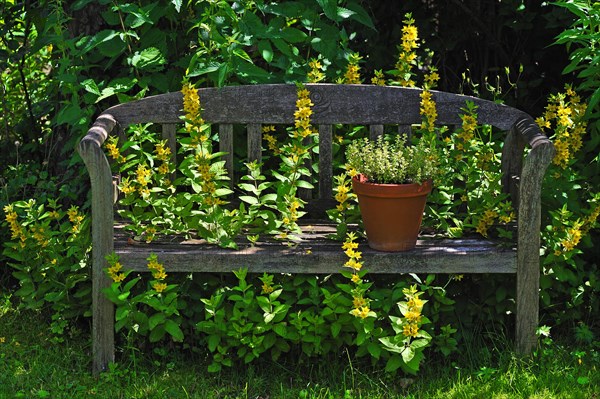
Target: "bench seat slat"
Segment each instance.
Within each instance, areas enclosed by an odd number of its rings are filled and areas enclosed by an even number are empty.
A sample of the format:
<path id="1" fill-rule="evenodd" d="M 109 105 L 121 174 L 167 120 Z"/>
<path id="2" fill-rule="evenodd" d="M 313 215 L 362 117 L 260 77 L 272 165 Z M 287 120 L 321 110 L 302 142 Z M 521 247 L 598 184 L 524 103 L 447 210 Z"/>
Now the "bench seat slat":
<path id="1" fill-rule="evenodd" d="M 165 239 L 148 244 L 141 242 L 132 242 L 122 229 L 118 229 L 115 241 L 115 251 L 120 257 L 124 267 L 136 271 L 147 271 L 147 259 L 151 252 L 157 255 L 167 271 L 174 272 L 230 272 L 245 266 L 250 272 L 289 273 L 313 273 L 322 274 L 339 273 L 347 259 L 342 250 L 340 243 L 327 238 L 327 234 L 334 233 L 334 225 L 323 224 L 307 226 L 299 244 L 290 246 L 283 242 L 273 241 L 261 242 L 254 246 L 240 241 L 238 250 L 223 249 L 209 244 L 202 240 L 193 239 L 176 242 Z M 416 250 L 400 253 L 394 253 L 374 251 L 362 242 L 360 246 L 366 269 L 371 273 L 447 273 L 451 274 L 474 273 L 517 273 L 517 255 L 515 249 L 502 246 L 493 241 L 478 239 L 441 239 L 424 237 L 418 241 Z"/>

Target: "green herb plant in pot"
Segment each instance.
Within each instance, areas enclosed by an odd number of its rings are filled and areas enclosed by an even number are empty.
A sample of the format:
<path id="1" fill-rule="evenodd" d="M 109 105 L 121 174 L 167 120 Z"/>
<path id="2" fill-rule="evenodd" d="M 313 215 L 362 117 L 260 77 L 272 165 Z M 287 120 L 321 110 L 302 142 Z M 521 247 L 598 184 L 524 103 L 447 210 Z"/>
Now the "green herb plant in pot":
<path id="1" fill-rule="evenodd" d="M 358 198 L 359 206 L 369 245 L 373 249 L 383 251 L 407 251 L 413 249 L 416 245 L 427 197 L 432 188 L 432 182 L 437 170 L 438 156 L 433 141 L 421 140 L 415 145 L 407 145 L 405 136 L 398 135 L 395 139 L 387 140 L 381 136 L 375 140 L 361 139 L 353 141 L 348 147 L 346 153 L 348 166 L 357 172 L 352 180 L 352 188 Z"/>

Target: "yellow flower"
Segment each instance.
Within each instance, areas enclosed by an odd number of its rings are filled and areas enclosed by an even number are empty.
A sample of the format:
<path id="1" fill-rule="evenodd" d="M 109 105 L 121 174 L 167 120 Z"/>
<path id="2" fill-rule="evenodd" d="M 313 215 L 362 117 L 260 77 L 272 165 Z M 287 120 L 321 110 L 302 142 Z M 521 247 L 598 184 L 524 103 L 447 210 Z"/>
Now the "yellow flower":
<path id="1" fill-rule="evenodd" d="M 350 312 L 353 316 L 362 318 L 363 319 L 369 316 L 370 309 L 366 306 L 364 306 L 364 307 L 352 309 Z"/>
<path id="2" fill-rule="evenodd" d="M 170 170 L 169 165 L 167 162 L 165 162 L 161 164 L 158 169 L 158 172 L 163 175 L 168 174 Z"/>
<path id="3" fill-rule="evenodd" d="M 154 153 L 156 154 L 156 158 L 161 161 L 166 161 L 170 158 L 171 154 L 171 150 L 169 147 L 165 147 L 166 143 L 165 141 L 162 141 L 157 144 L 155 144 L 155 148 Z"/>
<path id="4" fill-rule="evenodd" d="M 437 118 L 437 111 L 435 102 L 432 97 L 432 93 L 427 90 L 423 90 L 420 96 L 421 98 L 420 113 L 423 117 L 423 121 L 420 127 L 430 132 L 434 132 L 435 128 L 435 122 Z"/>
<path id="5" fill-rule="evenodd" d="M 353 242 L 349 241 L 347 241 L 342 245 L 342 249 L 346 250 L 351 249 L 357 249 L 358 247 L 358 243 Z"/>
<path id="6" fill-rule="evenodd" d="M 136 188 L 131 185 L 131 183 L 128 178 L 124 178 L 119 186 L 119 189 L 126 195 L 130 194 L 136 191 Z"/>
<path id="7" fill-rule="evenodd" d="M 183 99 L 183 105 L 184 111 L 188 120 L 192 121 L 196 121 L 199 117 L 200 105 L 200 101 L 199 97 L 198 92 L 193 86 L 187 82 L 185 82 L 182 87 Z"/>
<path id="8" fill-rule="evenodd" d="M 274 289 L 271 285 L 266 284 L 268 283 L 263 283 L 262 287 L 262 293 L 267 294 L 273 293 Z"/>
<path id="9" fill-rule="evenodd" d="M 16 223 L 18 216 L 16 212 L 12 211 L 13 212 L 8 212 L 5 217 L 7 222 L 11 224 Z"/>
<path id="10" fill-rule="evenodd" d="M 375 70 L 374 74 L 376 75 L 372 78 L 371 83 L 375 85 L 384 86 L 386 83 L 384 75 L 382 71 L 380 70 Z"/>
<path id="11" fill-rule="evenodd" d="M 360 68 L 358 64 L 362 57 L 358 53 L 354 53 L 349 56 L 349 63 L 344 74 L 343 83 L 348 84 L 361 84 L 360 72 Z"/>
<path id="12" fill-rule="evenodd" d="M 420 313 L 421 312 L 410 310 L 412 311 L 408 311 L 404 316 L 407 320 L 411 322 L 418 323 L 421 321 L 422 317 Z"/>
<path id="13" fill-rule="evenodd" d="M 424 301 L 417 296 L 415 296 L 408 300 L 407 305 L 410 310 L 415 311 L 421 312 L 424 304 Z"/>
<path id="14" fill-rule="evenodd" d="M 359 308 L 364 306 L 368 303 L 367 302 L 362 296 L 358 296 L 353 298 L 353 307 L 355 308 Z"/>
<path id="15" fill-rule="evenodd" d="M 317 60 L 314 59 L 309 62 L 309 66 L 310 70 L 307 76 L 307 78 L 309 83 L 316 83 L 323 80 L 325 77 L 324 73 L 322 71 L 322 64 Z"/>
<path id="16" fill-rule="evenodd" d="M 413 323 L 408 323 L 403 325 L 403 334 L 408 337 L 416 337 L 418 334 L 418 325 Z"/>
<path id="17" fill-rule="evenodd" d="M 352 273 L 351 281 L 357 284 L 361 282 L 362 281 L 358 274 L 354 273 L 353 275 Z"/>
<path id="18" fill-rule="evenodd" d="M 362 263 L 357 261 L 354 259 L 349 259 L 344 265 L 344 266 L 352 269 L 357 271 L 361 270 L 362 266 Z"/>
<path id="19" fill-rule="evenodd" d="M 360 79 L 359 66 L 357 65 L 349 64 L 344 75 L 344 83 L 347 84 L 361 84 Z"/>
<path id="20" fill-rule="evenodd" d="M 399 48 L 400 52 L 395 66 L 398 78 L 398 83 L 404 87 L 415 87 L 415 82 L 410 78 L 413 76 L 412 69 L 412 65 L 416 59 L 416 54 L 414 50 L 419 47 L 418 38 L 418 30 L 416 26 L 414 26 L 414 20 L 410 14 L 406 14 L 406 18 L 403 22 L 401 44 Z"/>
<path id="21" fill-rule="evenodd" d="M 362 252 L 355 251 L 354 249 L 347 249 L 345 252 L 346 255 L 350 258 L 352 258 L 357 260 L 361 258 L 362 256 Z"/>
<path id="22" fill-rule="evenodd" d="M 167 285 L 166 283 L 158 282 L 154 282 L 152 286 L 154 290 L 158 293 L 160 293 L 164 291 L 167 287 Z"/>

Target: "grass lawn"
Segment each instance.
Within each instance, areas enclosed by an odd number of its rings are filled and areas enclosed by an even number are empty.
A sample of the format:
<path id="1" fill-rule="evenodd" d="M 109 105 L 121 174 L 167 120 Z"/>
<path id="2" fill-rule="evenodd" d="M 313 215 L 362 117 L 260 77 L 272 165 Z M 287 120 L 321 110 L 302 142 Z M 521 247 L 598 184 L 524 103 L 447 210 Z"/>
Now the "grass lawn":
<path id="1" fill-rule="evenodd" d="M 583 348 L 570 348 L 553 343 L 546 345 L 532 358 L 521 359 L 499 345 L 456 354 L 449 360 L 430 355 L 423 365 L 421 374 L 416 377 L 395 374 L 389 375 L 371 365 L 364 359 L 355 360 L 343 353 L 339 358 L 315 359 L 297 365 L 290 359 L 281 363 L 265 361 L 242 365 L 218 374 L 208 374 L 206 354 L 158 346 L 142 351 L 120 348 L 118 364 L 95 380 L 91 375 L 91 348 L 88 331 L 71 331 L 61 343 L 52 339 L 47 326 L 37 313 L 17 310 L 6 296 L 0 296 L 0 398 L 217 398 L 221 399 L 330 398 L 354 399 L 359 398 L 529 398 L 533 399 L 564 398 L 600 399 L 600 348 L 598 344 Z"/>

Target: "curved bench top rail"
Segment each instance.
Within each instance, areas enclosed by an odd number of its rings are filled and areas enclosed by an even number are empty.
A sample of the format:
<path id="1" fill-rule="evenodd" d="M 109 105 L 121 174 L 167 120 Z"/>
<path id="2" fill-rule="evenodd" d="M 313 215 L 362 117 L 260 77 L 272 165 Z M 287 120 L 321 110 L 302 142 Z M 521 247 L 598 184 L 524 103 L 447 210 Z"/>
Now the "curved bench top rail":
<path id="1" fill-rule="evenodd" d="M 419 112 L 422 89 L 387 86 L 324 84 L 307 84 L 314 105 L 311 121 L 314 125 L 342 124 L 375 125 L 398 124 L 403 125 L 420 123 L 422 118 Z M 199 89 L 203 118 L 209 123 L 244 124 L 293 124 L 296 98 L 296 86 L 288 84 L 271 84 L 267 85 L 249 85 Z M 469 100 L 478 106 L 478 119 L 481 124 L 488 124 L 506 131 L 514 127 L 520 132 L 524 140 L 533 148 L 541 144 L 550 144 L 549 140 L 541 131 L 529 115 L 512 107 L 473 97 L 432 90 L 438 113 L 437 123 L 441 125 L 456 125 L 461 123 L 460 112 Z M 82 142 L 91 142 L 101 145 L 112 129 L 102 132 L 102 126 L 108 126 L 104 121 L 113 119 L 122 127 L 137 123 L 155 123 L 172 124 L 181 123 L 182 109 L 182 95 L 179 91 L 150 97 L 111 107 L 101 114 Z"/>
<path id="2" fill-rule="evenodd" d="M 421 89 L 385 86 L 324 84 L 307 84 L 314 105 L 311 120 L 312 124 L 413 124 L 420 123 L 422 118 L 419 113 Z M 287 84 L 230 86 L 219 88 L 203 88 L 199 89 L 203 117 L 208 123 L 237 123 L 290 124 L 294 122 L 296 86 Z M 437 91 L 432 91 L 438 112 L 438 123 L 442 125 L 454 125 L 462 123 L 457 112 L 466 105 L 466 101 L 471 101 L 478 105 L 478 116 L 481 123 L 492 125 L 504 130 L 509 130 L 519 118 L 529 117 L 525 113 L 514 108 L 473 97 Z M 104 113 L 112 115 L 124 126 L 136 123 L 180 123 L 182 112 L 182 95 L 179 91 L 150 97 L 108 108 Z"/>

